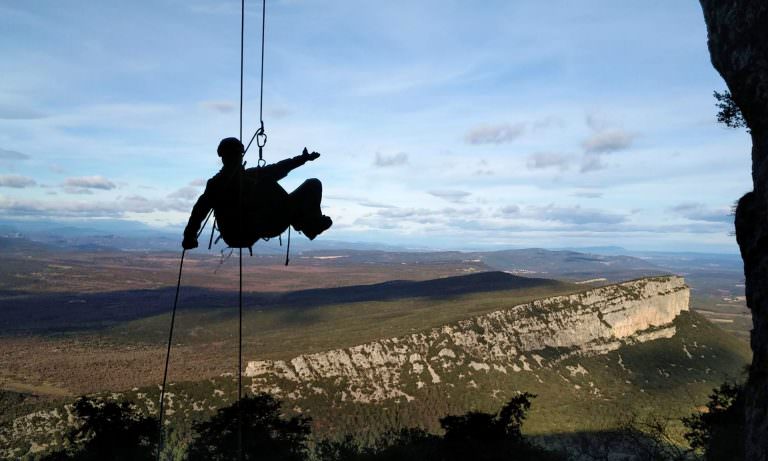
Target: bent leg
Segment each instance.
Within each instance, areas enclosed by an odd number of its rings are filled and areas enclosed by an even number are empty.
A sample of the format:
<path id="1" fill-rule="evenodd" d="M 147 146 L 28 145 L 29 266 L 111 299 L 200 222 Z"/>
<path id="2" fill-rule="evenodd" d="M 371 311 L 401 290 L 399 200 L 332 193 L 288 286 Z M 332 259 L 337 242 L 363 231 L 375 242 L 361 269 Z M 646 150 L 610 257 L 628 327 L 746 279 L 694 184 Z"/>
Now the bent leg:
<path id="1" fill-rule="evenodd" d="M 322 183 L 317 179 L 313 178 L 305 181 L 296 189 L 289 194 L 291 209 L 291 222 L 297 230 L 301 230 L 304 225 L 322 216 L 320 205 L 322 197 Z"/>
<path id="2" fill-rule="evenodd" d="M 305 181 L 295 190 L 289 194 L 291 213 L 291 224 L 296 230 L 301 231 L 311 240 L 331 226 L 332 222 L 330 218 L 322 214 L 320 206 L 322 198 L 322 183 L 317 179 L 313 178 Z"/>

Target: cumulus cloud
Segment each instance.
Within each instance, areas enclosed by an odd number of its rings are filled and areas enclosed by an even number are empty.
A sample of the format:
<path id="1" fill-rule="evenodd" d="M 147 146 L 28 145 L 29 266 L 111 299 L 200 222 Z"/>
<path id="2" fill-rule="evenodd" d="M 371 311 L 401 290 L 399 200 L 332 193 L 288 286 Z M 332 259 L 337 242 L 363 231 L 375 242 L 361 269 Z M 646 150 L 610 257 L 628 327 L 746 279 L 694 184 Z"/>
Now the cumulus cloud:
<path id="1" fill-rule="evenodd" d="M 229 101 L 203 101 L 200 105 L 204 108 L 208 110 L 224 114 L 233 112 L 236 108 L 235 104 Z"/>
<path id="2" fill-rule="evenodd" d="M 605 194 L 601 192 L 589 191 L 578 191 L 574 193 L 571 195 L 578 197 L 594 199 L 595 198 L 600 198 Z"/>
<path id="3" fill-rule="evenodd" d="M 460 203 L 471 194 L 470 192 L 458 190 L 432 190 L 427 192 L 433 196 L 455 203 Z"/>
<path id="4" fill-rule="evenodd" d="M 43 201 L 31 199 L 15 199 L 0 197 L 0 212 L 17 216 L 70 217 L 121 217 L 128 213 L 145 213 L 169 211 L 189 212 L 188 203 L 177 200 L 166 200 L 150 199 L 142 196 L 134 195 L 111 201 L 75 201 L 67 200 L 59 201 L 47 200 Z"/>
<path id="5" fill-rule="evenodd" d="M 410 218 L 418 216 L 429 216 L 435 213 L 431 210 L 422 208 L 399 208 L 395 208 L 379 210 L 374 214 L 379 217 L 388 218 Z"/>
<path id="6" fill-rule="evenodd" d="M 435 224 L 441 221 L 435 210 L 420 208 L 389 208 L 385 209 L 380 209 L 373 213 L 356 219 L 355 224 L 381 229 L 393 229 L 407 227 L 409 224 L 414 225 Z"/>
<path id="7" fill-rule="evenodd" d="M 607 166 L 602 158 L 603 155 L 625 150 L 631 147 L 637 135 L 618 127 L 609 119 L 598 116 L 594 114 L 588 114 L 586 117 L 586 123 L 592 132 L 582 143 L 584 154 L 580 171 L 584 173 L 605 169 Z"/>
<path id="8" fill-rule="evenodd" d="M 375 155 L 374 165 L 381 167 L 387 167 L 403 165 L 408 163 L 408 154 L 403 152 L 398 153 L 393 155 L 384 155 L 378 152 Z"/>
<path id="9" fill-rule="evenodd" d="M 396 208 L 394 207 L 396 206 L 383 203 L 370 201 L 365 201 L 357 203 L 361 206 L 371 208 Z"/>
<path id="10" fill-rule="evenodd" d="M 4 149 L 0 148 L 0 160 L 17 161 L 26 160 L 30 158 L 29 155 L 16 151 Z"/>
<path id="11" fill-rule="evenodd" d="M 201 192 L 199 187 L 187 186 L 179 189 L 175 191 L 168 195 L 168 198 L 173 198 L 185 200 L 190 201 L 195 199 L 199 196 Z"/>
<path id="12" fill-rule="evenodd" d="M 187 185 L 194 187 L 201 187 L 206 185 L 207 184 L 207 180 L 203 179 L 197 179 L 192 181 Z"/>
<path id="13" fill-rule="evenodd" d="M 544 207 L 535 207 L 531 209 L 531 215 L 539 219 L 547 221 L 554 221 L 566 224 L 574 224 L 578 225 L 585 224 L 616 224 L 624 222 L 626 220 L 625 216 L 614 213 L 602 211 L 602 210 L 583 208 L 579 205 L 568 207 L 559 207 L 551 204 Z"/>
<path id="14" fill-rule="evenodd" d="M 501 215 L 505 217 L 513 216 L 517 216 L 520 214 L 521 210 L 519 206 L 515 205 L 510 205 L 502 207 L 499 211 Z"/>
<path id="15" fill-rule="evenodd" d="M 512 142 L 523 134 L 525 130 L 525 124 L 519 123 L 516 124 L 482 125 L 469 130 L 465 135 L 465 141 L 470 144 L 476 145 L 485 144 L 500 144 Z"/>
<path id="16" fill-rule="evenodd" d="M 554 167 L 564 171 L 568 169 L 570 160 L 567 156 L 557 153 L 540 152 L 529 155 L 527 162 L 527 167 L 530 169 L 544 169 Z"/>
<path id="17" fill-rule="evenodd" d="M 585 140 L 582 144 L 584 148 L 585 152 L 598 154 L 615 152 L 629 148 L 635 138 L 635 135 L 620 129 L 613 129 L 611 130 L 599 131 L 593 134 Z"/>
<path id="18" fill-rule="evenodd" d="M 25 188 L 37 185 L 34 179 L 25 176 L 15 175 L 0 175 L 0 187 L 17 188 Z"/>
<path id="19" fill-rule="evenodd" d="M 381 209 L 372 214 L 356 219 L 355 224 L 365 225 L 382 229 L 392 229 L 406 226 L 410 223 L 416 225 L 438 225 L 442 226 L 451 225 L 469 220 L 476 220 L 483 211 L 476 207 L 463 208 L 452 207 L 448 207 L 437 209 L 415 208 L 396 208 Z"/>
<path id="20" fill-rule="evenodd" d="M 701 203 L 687 202 L 689 203 L 682 203 L 671 208 L 670 211 L 692 221 L 699 221 L 725 223 L 733 223 L 733 218 L 731 215 L 730 210 L 723 208 L 722 209 L 710 208 Z"/>
<path id="21" fill-rule="evenodd" d="M 346 202 L 358 202 L 365 199 L 358 195 L 354 195 L 332 194 L 323 194 L 323 200 L 334 200 Z"/>
<path id="22" fill-rule="evenodd" d="M 114 183 L 101 176 L 87 176 L 81 177 L 68 178 L 64 181 L 63 186 L 66 192 L 77 194 L 86 194 L 91 193 L 92 190 L 110 190 L 117 187 Z"/>
<path id="23" fill-rule="evenodd" d="M 120 205 L 122 212 L 144 213 L 148 213 L 160 211 L 174 211 L 189 212 L 189 204 L 183 201 L 175 200 L 152 199 L 137 195 L 132 195 L 124 198 L 116 202 Z"/>

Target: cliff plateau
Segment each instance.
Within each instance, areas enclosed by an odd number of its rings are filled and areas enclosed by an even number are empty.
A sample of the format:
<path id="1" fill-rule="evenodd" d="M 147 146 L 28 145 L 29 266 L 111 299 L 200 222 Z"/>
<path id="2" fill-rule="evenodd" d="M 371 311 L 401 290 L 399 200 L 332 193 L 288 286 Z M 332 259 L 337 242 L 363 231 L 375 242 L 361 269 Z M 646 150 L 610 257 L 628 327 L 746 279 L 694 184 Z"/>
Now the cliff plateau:
<path id="1" fill-rule="evenodd" d="M 527 372 L 540 368 L 548 368 L 570 357 L 598 355 L 617 350 L 622 346 L 673 337 L 677 331 L 673 321 L 689 307 L 690 292 L 682 277 L 666 276 L 639 279 L 568 295 L 551 297 L 509 307 L 440 327 L 403 336 L 383 339 L 351 347 L 297 356 L 289 360 L 257 360 L 248 362 L 245 374 L 253 379 L 251 391 L 264 391 L 294 399 L 321 393 L 332 399 L 365 403 L 393 399 L 410 401 L 414 399 L 412 388 L 420 389 L 443 382 L 445 373 L 472 385 L 475 376 L 493 371 L 505 374 Z"/>

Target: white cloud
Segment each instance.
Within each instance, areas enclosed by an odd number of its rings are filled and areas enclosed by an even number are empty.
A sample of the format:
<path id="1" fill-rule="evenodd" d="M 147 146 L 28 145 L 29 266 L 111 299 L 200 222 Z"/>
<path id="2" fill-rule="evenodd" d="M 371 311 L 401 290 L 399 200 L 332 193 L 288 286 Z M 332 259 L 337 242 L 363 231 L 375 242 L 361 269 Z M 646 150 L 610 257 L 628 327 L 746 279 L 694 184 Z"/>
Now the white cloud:
<path id="1" fill-rule="evenodd" d="M 175 191 L 168 195 L 168 198 L 175 198 L 190 201 L 196 199 L 201 193 L 200 187 L 187 186 L 179 189 Z"/>
<path id="2" fill-rule="evenodd" d="M 563 171 L 567 170 L 570 162 L 570 158 L 562 154 L 546 152 L 539 152 L 529 155 L 527 162 L 527 167 L 530 169 L 543 169 L 553 167 L 555 167 Z"/>
<path id="3" fill-rule="evenodd" d="M 600 192 L 590 191 L 578 191 L 574 193 L 571 195 L 578 197 L 594 199 L 595 198 L 599 198 L 603 197 L 604 193 Z"/>
<path id="4" fill-rule="evenodd" d="M 83 177 L 78 177 L 68 178 L 64 181 L 63 186 L 68 193 L 89 193 L 87 192 L 93 189 L 102 190 L 111 190 L 117 187 L 113 182 L 101 176 L 87 176 Z"/>
<path id="5" fill-rule="evenodd" d="M 25 176 L 15 175 L 0 175 L 0 187 L 17 188 L 25 188 L 37 185 L 34 179 Z"/>
<path id="6" fill-rule="evenodd" d="M 464 199 L 471 195 L 471 193 L 466 191 L 456 190 L 432 190 L 427 192 L 434 196 L 448 201 L 454 203 L 462 203 Z"/>
<path id="7" fill-rule="evenodd" d="M 15 199 L 0 197 L 0 211 L 17 216 L 64 217 L 122 217 L 129 213 L 138 213 L 143 214 L 147 213 L 172 211 L 189 212 L 189 206 L 187 202 L 176 200 L 160 200 L 134 195 L 111 201 L 53 201 L 49 200 L 43 201 L 32 199 Z"/>
<path id="8" fill-rule="evenodd" d="M 516 216 L 520 215 L 521 210 L 519 206 L 515 205 L 509 205 L 501 208 L 500 211 L 501 215 L 505 217 Z"/>
<path id="9" fill-rule="evenodd" d="M 362 201 L 364 202 L 359 202 L 359 205 L 364 207 L 371 208 L 395 208 L 395 206 L 393 205 L 378 202 L 370 201 Z"/>
<path id="10" fill-rule="evenodd" d="M 465 135 L 465 141 L 470 144 L 476 145 L 485 144 L 500 144 L 512 142 L 523 134 L 525 130 L 525 123 L 518 123 L 516 124 L 482 125 L 471 129 Z"/>
<path id="11" fill-rule="evenodd" d="M 623 130 L 616 129 L 596 132 L 585 140 L 582 145 L 587 153 L 592 153 L 599 154 L 615 152 L 629 148 L 636 136 Z"/>
<path id="12" fill-rule="evenodd" d="M 689 203 L 682 203 L 671 208 L 670 211 L 692 221 L 699 221 L 723 223 L 733 223 L 733 217 L 729 209 L 723 208 L 711 208 L 701 203 L 687 202 Z"/>
<path id="13" fill-rule="evenodd" d="M 542 220 L 551 221 L 555 221 L 567 224 L 574 224 L 578 225 L 587 224 L 616 224 L 624 222 L 627 217 L 613 212 L 608 212 L 600 210 L 583 208 L 579 205 L 567 207 L 556 206 L 551 204 L 543 207 L 532 207 L 530 212 L 532 216 Z"/>
<path id="14" fill-rule="evenodd" d="M 459 228 L 463 227 L 458 223 L 465 223 L 469 220 L 473 221 L 479 219 L 482 214 L 482 210 L 475 207 L 461 208 L 447 207 L 438 209 L 416 208 L 391 208 L 378 210 L 374 213 L 362 217 L 355 220 L 355 225 L 362 225 L 382 229 L 406 229 L 416 227 L 421 229 L 425 225 L 439 225 L 442 229 Z"/>
<path id="15" fill-rule="evenodd" d="M 388 156 L 377 152 L 375 155 L 374 165 L 381 167 L 385 167 L 398 166 L 403 165 L 408 163 L 408 154 L 403 152 Z"/>

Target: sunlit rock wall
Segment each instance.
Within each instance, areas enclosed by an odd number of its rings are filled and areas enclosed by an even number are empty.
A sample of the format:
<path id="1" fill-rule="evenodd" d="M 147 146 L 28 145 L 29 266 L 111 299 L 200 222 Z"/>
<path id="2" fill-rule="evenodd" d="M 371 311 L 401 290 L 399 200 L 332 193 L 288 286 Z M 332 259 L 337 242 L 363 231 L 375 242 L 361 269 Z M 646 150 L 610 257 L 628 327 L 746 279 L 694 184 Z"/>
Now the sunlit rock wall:
<path id="1" fill-rule="evenodd" d="M 571 295 L 552 297 L 506 308 L 419 333 L 376 341 L 352 347 L 299 356 L 287 361 L 256 360 L 248 363 L 245 374 L 253 378 L 252 389 L 295 397 L 312 393 L 338 393 L 339 399 L 365 402 L 403 398 L 410 400 L 405 383 L 416 383 L 418 388 L 441 382 L 443 373 L 457 374 L 468 380 L 476 373 L 483 373 L 493 370 L 505 373 L 526 372 L 535 367 L 548 366 L 572 355 L 595 355 L 618 349 L 622 345 L 673 337 L 676 331 L 672 323 L 681 312 L 689 309 L 690 291 L 680 276 L 647 278 L 599 288 Z M 326 389 L 322 383 L 332 383 L 333 389 Z"/>

